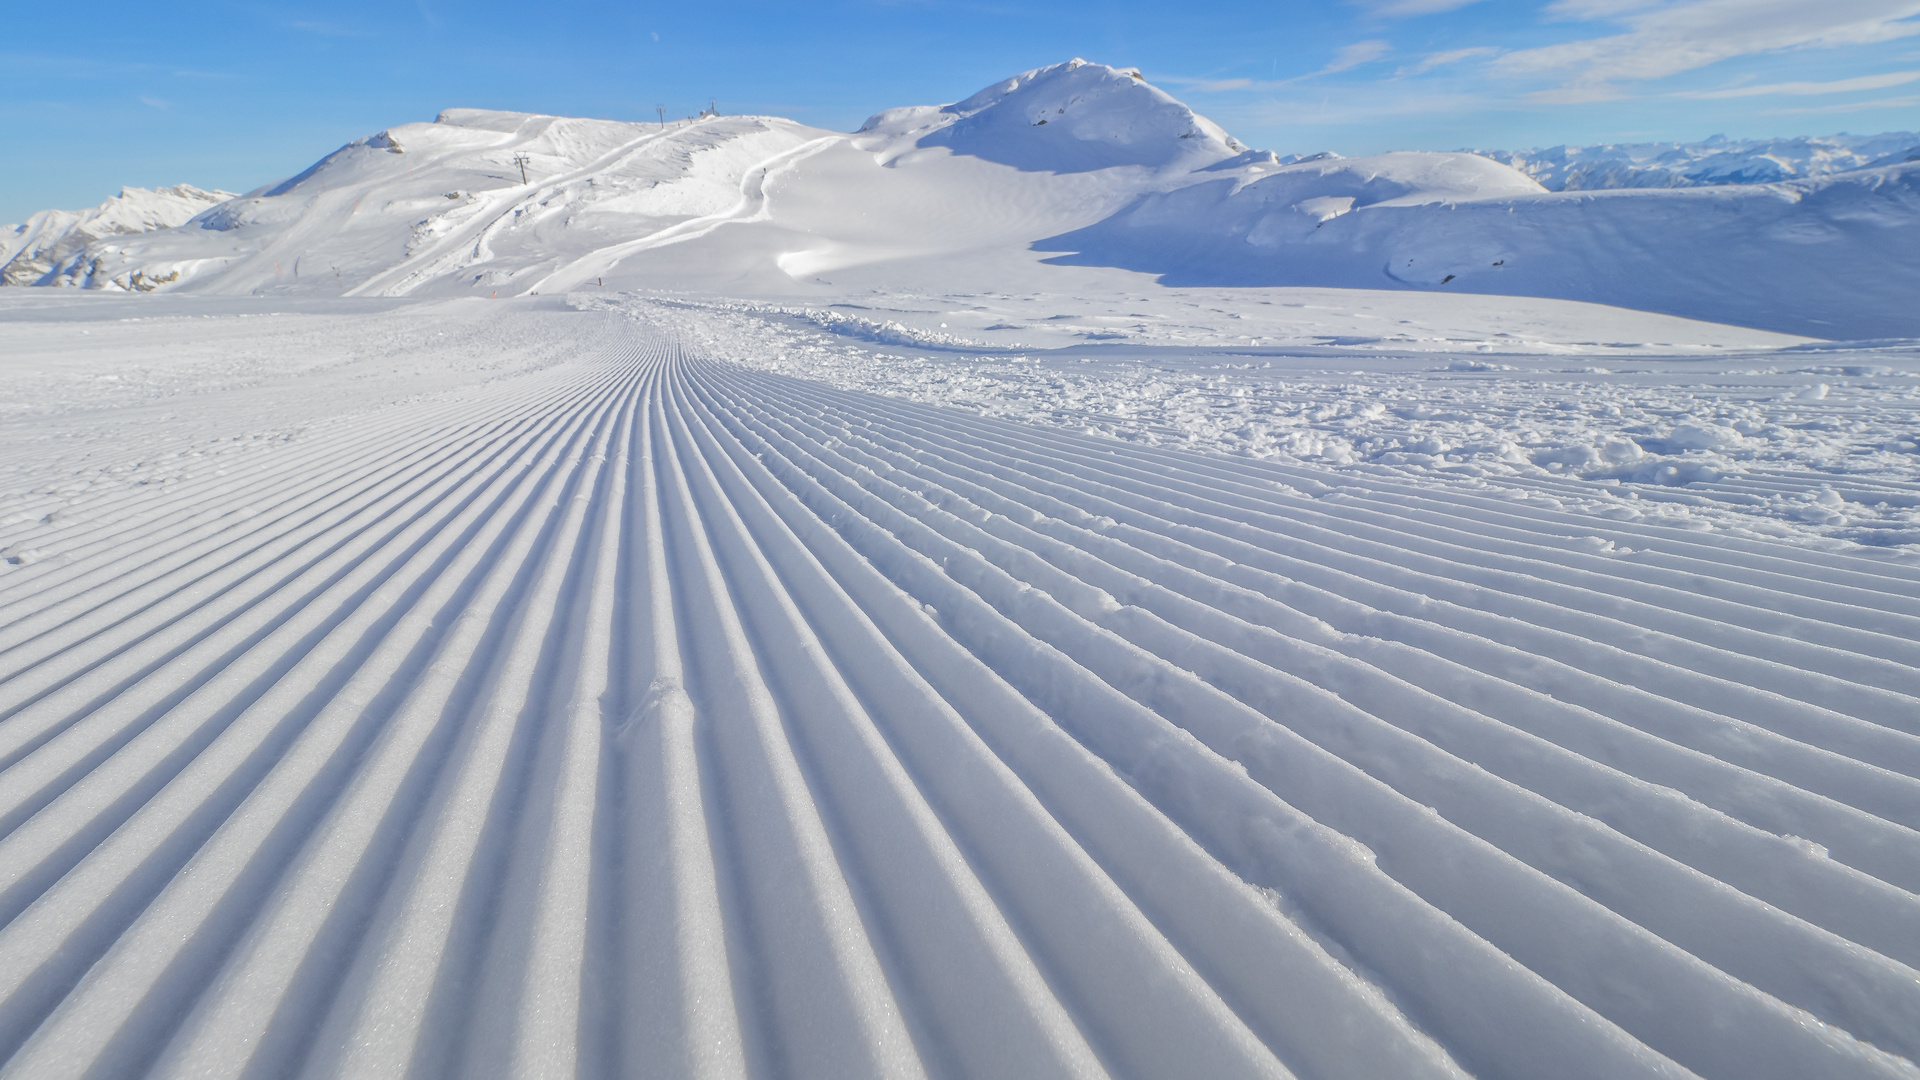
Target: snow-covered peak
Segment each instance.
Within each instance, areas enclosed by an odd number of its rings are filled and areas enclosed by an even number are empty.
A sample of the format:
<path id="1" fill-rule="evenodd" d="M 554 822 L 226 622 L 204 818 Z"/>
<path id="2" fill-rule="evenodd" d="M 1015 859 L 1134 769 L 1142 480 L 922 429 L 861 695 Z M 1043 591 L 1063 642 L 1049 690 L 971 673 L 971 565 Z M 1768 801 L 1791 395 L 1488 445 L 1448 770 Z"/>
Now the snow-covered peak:
<path id="1" fill-rule="evenodd" d="M 921 147 L 937 146 L 1025 170 L 1064 173 L 1124 166 L 1197 168 L 1238 154 L 1247 149 L 1220 127 L 1145 80 L 1136 69 L 1111 67 L 1078 59 L 1029 71 L 995 84 L 954 105 L 889 110 L 870 118 L 860 131 L 878 144 L 908 140 Z"/>
<path id="2" fill-rule="evenodd" d="M 145 233 L 180 225 L 205 210 L 235 197 L 232 193 L 183 184 L 154 189 L 123 187 L 119 194 L 85 210 L 45 210 L 32 215 L 24 224 L 0 226 L 0 285 L 27 285 L 47 282 L 90 242 L 112 236 Z"/>

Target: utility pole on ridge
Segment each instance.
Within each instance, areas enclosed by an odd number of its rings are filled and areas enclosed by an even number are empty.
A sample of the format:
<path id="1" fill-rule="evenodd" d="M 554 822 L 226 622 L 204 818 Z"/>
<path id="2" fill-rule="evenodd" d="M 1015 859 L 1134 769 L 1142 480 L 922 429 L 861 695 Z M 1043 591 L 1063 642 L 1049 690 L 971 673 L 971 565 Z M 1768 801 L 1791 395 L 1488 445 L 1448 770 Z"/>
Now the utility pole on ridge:
<path id="1" fill-rule="evenodd" d="M 528 183 L 526 167 L 531 158 L 525 153 L 516 153 L 513 159 L 514 162 L 519 168 L 522 178 L 523 185 Z"/>

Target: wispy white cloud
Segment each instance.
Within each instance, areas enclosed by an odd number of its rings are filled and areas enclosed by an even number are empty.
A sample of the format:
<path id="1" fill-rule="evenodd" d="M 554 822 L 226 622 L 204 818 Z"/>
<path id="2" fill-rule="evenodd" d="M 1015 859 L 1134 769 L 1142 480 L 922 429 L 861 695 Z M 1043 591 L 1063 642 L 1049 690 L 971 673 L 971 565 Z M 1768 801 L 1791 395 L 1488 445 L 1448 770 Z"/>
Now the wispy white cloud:
<path id="1" fill-rule="evenodd" d="M 1567 19 L 1608 21 L 1627 27 L 1624 33 L 1507 52 L 1494 61 L 1494 70 L 1519 77 L 1569 73 L 1559 86 L 1533 95 L 1535 101 L 1552 102 L 1605 100 L 1622 96 L 1621 84 L 1659 79 L 1733 58 L 1788 50 L 1864 44 L 1920 34 L 1920 0 L 1578 0 L 1559 0 L 1547 8 L 1550 15 Z"/>
<path id="2" fill-rule="evenodd" d="M 1762 96 L 1813 96 L 1883 89 L 1920 80 L 1920 70 L 1909 70 L 1823 82 L 1803 81 L 1729 87 L 1715 90 L 1678 93 L 1673 96 L 1700 99 L 1723 99 Z"/>
<path id="3" fill-rule="evenodd" d="M 1536 28 L 1558 42 L 1517 49 L 1486 44 L 1400 57 L 1384 38 L 1352 42 L 1316 71 L 1284 79 L 1198 77 L 1163 79 L 1194 93 L 1270 98 L 1260 108 L 1262 122 L 1289 125 L 1367 124 L 1385 118 L 1447 111 L 1435 103 L 1449 101 L 1453 108 L 1500 111 L 1634 99 L 1652 101 L 1777 99 L 1789 106 L 1796 97 L 1859 96 L 1920 82 L 1920 53 L 1906 60 L 1876 49 L 1878 73 L 1824 81 L 1780 79 L 1764 82 L 1754 77 L 1684 91 L 1660 81 L 1736 58 L 1869 44 L 1920 35 L 1920 0 L 1549 0 L 1541 10 L 1547 22 Z M 1340 78 L 1340 102 L 1302 100 L 1317 81 L 1385 59 L 1397 60 L 1388 76 Z M 1900 107 L 1907 98 L 1884 98 L 1879 101 L 1772 110 L 1754 115 L 1859 111 Z M 1349 0 L 1383 13 L 1398 8 L 1371 0 Z"/>
<path id="4" fill-rule="evenodd" d="M 159 109 L 171 109 L 171 102 L 153 95 L 144 93 L 137 96 L 140 102 L 152 108 Z"/>
<path id="5" fill-rule="evenodd" d="M 1761 111 L 1761 115 L 1796 115 L 1835 114 L 1887 109 L 1910 108 L 1920 104 L 1920 96 L 1904 96 L 1821 106 L 1782 108 Z"/>
<path id="6" fill-rule="evenodd" d="M 1389 92 L 1383 86 L 1370 93 L 1329 94 L 1316 99 L 1269 100 L 1250 106 L 1243 115 L 1253 123 L 1289 128 L 1349 128 L 1378 120 L 1425 116 L 1456 116 L 1481 110 L 1495 104 L 1478 95 L 1455 93 L 1434 93 L 1418 95 Z"/>
<path id="7" fill-rule="evenodd" d="M 1179 88 L 1186 92 L 1204 93 L 1238 91 L 1269 91 L 1293 86 L 1319 76 L 1343 72 L 1374 61 L 1391 52 L 1388 41 L 1375 39 L 1352 43 L 1341 48 L 1330 62 L 1320 69 L 1309 74 L 1281 79 L 1218 78 L 1172 75 L 1156 75 L 1154 82 Z"/>
<path id="8" fill-rule="evenodd" d="M 1359 0 L 1360 4 L 1376 14 L 1389 17 L 1406 17 L 1447 12 L 1481 2 L 1481 0 Z"/>
<path id="9" fill-rule="evenodd" d="M 1482 46 L 1450 50 L 1429 54 L 1415 63 L 1402 68 L 1395 73 L 1399 76 L 1407 76 L 1423 74 L 1434 69 L 1468 60 L 1497 56 L 1502 50 L 1489 46 Z"/>
<path id="10" fill-rule="evenodd" d="M 1556 0 L 1545 7 L 1545 13 L 1551 18 L 1580 21 L 1616 19 L 1625 15 L 1661 6 L 1664 0 Z"/>
<path id="11" fill-rule="evenodd" d="M 1346 71 L 1378 59 L 1391 51 L 1391 45 L 1385 40 L 1374 39 L 1352 43 L 1341 48 L 1333 60 L 1320 70 L 1317 74 L 1331 74 Z"/>
<path id="12" fill-rule="evenodd" d="M 1157 85 L 1176 88 L 1183 92 L 1217 92 L 1247 89 L 1270 88 L 1288 84 L 1296 80 L 1256 80 L 1245 78 L 1217 78 L 1198 76 L 1188 76 L 1156 73 L 1152 80 Z"/>
<path id="13" fill-rule="evenodd" d="M 1577 83 L 1533 91 L 1522 96 L 1530 104 L 1551 105 L 1570 105 L 1620 101 L 1631 96 L 1612 83 Z"/>

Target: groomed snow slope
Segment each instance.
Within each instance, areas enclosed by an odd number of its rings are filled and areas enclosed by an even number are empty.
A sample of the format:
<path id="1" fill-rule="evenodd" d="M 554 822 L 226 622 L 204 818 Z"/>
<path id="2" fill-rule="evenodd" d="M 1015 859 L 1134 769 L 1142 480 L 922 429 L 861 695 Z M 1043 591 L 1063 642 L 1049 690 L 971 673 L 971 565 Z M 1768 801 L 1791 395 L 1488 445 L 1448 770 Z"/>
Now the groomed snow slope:
<path id="1" fill-rule="evenodd" d="M 0 540 L 37 539 L 0 577 L 0 1076 L 689 1076 L 1916 1077 L 1920 1027 L 1920 570 L 1910 563 L 1573 514 L 1438 478 L 1415 482 L 1135 445 L 842 390 L 740 367 L 611 314 L 539 315 L 487 304 L 485 317 L 423 307 L 421 327 L 475 326 L 465 384 L 397 397 L 138 484 L 151 443 L 96 417 L 92 485 L 49 484 L 12 503 Z M 300 395 L 254 391 L 257 414 L 381 388 L 349 364 Z M 483 350 L 516 330 L 572 356 L 505 367 Z M 239 398 L 177 398 L 172 415 Z"/>

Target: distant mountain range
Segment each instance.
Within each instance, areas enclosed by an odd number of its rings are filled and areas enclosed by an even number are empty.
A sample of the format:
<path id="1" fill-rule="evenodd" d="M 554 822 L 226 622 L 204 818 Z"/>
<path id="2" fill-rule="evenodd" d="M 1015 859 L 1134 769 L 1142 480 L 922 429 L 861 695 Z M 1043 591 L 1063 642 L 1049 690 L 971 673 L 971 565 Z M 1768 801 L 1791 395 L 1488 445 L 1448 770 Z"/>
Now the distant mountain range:
<path id="1" fill-rule="evenodd" d="M 1519 169 L 1553 192 L 1626 188 L 1660 188 L 1773 183 L 1920 160 L 1920 132 L 1894 132 L 1875 135 L 1802 136 L 1787 138 L 1734 140 L 1719 135 L 1694 143 L 1661 142 L 1542 148 L 1514 151 L 1470 150 Z"/>
<path id="2" fill-rule="evenodd" d="M 74 284 L 87 245 L 110 237 L 140 234 L 182 225 L 203 211 L 235 197 L 234 193 L 182 185 L 156 189 L 128 187 L 94 207 L 82 210 L 42 210 L 21 224 L 0 226 L 0 285 Z"/>

